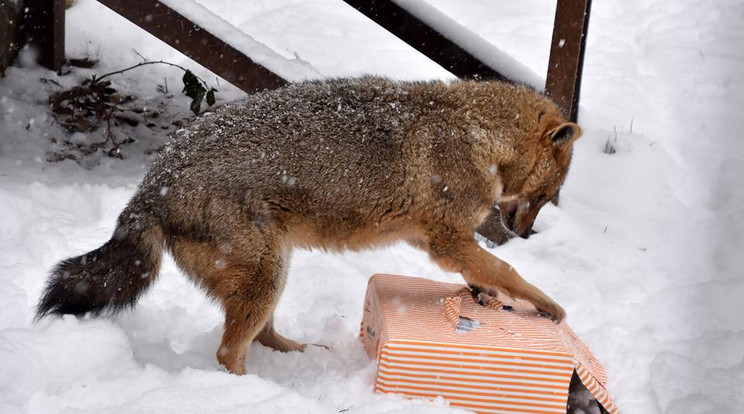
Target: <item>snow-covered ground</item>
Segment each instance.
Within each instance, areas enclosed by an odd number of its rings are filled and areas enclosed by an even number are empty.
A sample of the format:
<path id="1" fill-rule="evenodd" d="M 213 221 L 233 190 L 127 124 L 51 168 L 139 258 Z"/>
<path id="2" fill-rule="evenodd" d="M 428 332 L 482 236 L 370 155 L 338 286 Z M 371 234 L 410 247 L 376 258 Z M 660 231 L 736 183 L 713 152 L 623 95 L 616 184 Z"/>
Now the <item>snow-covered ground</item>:
<path id="1" fill-rule="evenodd" d="M 620 2 L 594 2 L 583 81 L 580 122 L 586 134 L 577 144 L 573 166 L 561 196 L 561 207 L 546 206 L 539 216 L 536 235 L 493 250 L 567 308 L 569 322 L 607 368 L 610 389 L 623 414 L 741 412 L 744 402 L 744 207 L 744 0 L 694 1 L 627 0 Z M 161 144 L 163 137 L 143 127 L 132 130 L 139 142 L 123 148 L 124 160 L 93 156 L 81 163 L 44 161 L 66 135 L 50 115 L 46 97 L 52 92 L 78 83 L 87 75 L 120 69 L 146 58 L 182 64 L 218 88 L 218 103 L 238 99 L 243 94 L 92 0 L 80 0 L 67 14 L 67 50 L 70 57 L 90 56 L 102 60 L 93 70 L 76 69 L 64 77 L 34 66 L 29 52 L 0 81 L 0 413 L 263 412 L 433 413 L 458 412 L 441 401 L 412 401 L 372 392 L 373 367 L 356 339 L 367 277 L 378 271 L 414 275 L 459 282 L 458 276 L 441 272 L 424 254 L 404 245 L 360 253 L 336 254 L 299 251 L 293 257 L 288 285 L 276 313 L 278 330 L 300 341 L 330 345 L 330 349 L 312 347 L 305 353 L 280 354 L 256 344 L 249 353 L 247 376 L 237 377 L 221 371 L 214 356 L 221 332 L 221 312 L 167 262 L 157 283 L 133 311 L 111 319 L 51 318 L 33 325 L 34 309 L 47 273 L 56 261 L 97 247 L 110 237 L 117 215 L 132 194 L 153 155 L 144 155 Z M 336 0 L 200 0 L 203 5 L 287 58 L 301 58 L 327 77 L 376 73 L 400 79 L 447 78 L 451 76 Z M 509 2 L 430 0 L 433 5 L 542 76 L 547 60 L 554 1 Z M 178 94 L 181 73 L 171 67 L 149 66 L 114 77 L 114 86 L 153 106 L 164 102 L 173 118 L 188 115 L 188 102 Z M 166 81 L 176 93 L 171 99 L 155 89 Z M 605 153 L 608 141 L 616 153 Z"/>

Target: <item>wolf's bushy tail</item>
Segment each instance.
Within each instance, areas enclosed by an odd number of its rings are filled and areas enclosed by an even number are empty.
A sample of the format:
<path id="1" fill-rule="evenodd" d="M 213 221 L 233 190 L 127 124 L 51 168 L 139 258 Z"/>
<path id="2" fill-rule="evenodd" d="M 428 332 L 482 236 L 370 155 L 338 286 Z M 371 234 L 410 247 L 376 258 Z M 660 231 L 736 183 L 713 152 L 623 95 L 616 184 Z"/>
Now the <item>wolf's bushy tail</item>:
<path id="1" fill-rule="evenodd" d="M 164 244 L 162 230 L 156 219 L 146 213 L 135 213 L 132 204 L 119 216 L 117 227 L 111 239 L 99 248 L 88 253 L 61 261 L 52 270 L 37 309 L 37 320 L 49 314 L 65 314 L 82 315 L 88 313 L 95 315 L 106 313 L 112 314 L 134 305 L 141 294 L 150 286 L 157 276 L 159 270 Z"/>

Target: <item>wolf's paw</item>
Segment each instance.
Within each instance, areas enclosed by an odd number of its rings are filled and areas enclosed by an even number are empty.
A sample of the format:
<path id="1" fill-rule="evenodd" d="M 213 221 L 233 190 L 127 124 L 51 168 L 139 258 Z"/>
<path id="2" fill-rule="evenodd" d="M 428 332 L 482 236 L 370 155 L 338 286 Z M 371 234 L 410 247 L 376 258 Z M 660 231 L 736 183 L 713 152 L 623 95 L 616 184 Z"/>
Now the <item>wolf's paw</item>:
<path id="1" fill-rule="evenodd" d="M 276 341 L 269 343 L 263 344 L 270 347 L 275 350 L 282 352 L 304 352 L 308 345 L 304 343 L 300 343 L 290 339 L 282 337 Z"/>
<path id="2" fill-rule="evenodd" d="M 494 288 L 490 288 L 479 286 L 472 284 L 468 284 L 474 301 L 483 306 L 485 306 L 491 303 L 499 303 L 499 297 L 503 297 L 503 295 L 507 295 L 513 300 L 514 298 L 508 292 L 504 291 Z"/>
<path id="3" fill-rule="evenodd" d="M 565 319 L 566 313 L 564 309 L 547 295 L 536 287 L 528 285 L 528 288 L 520 292 L 514 292 L 514 295 L 519 298 L 529 301 L 535 308 L 540 315 L 549 318 L 556 323 L 559 323 Z"/>
<path id="4" fill-rule="evenodd" d="M 551 301 L 545 304 L 537 304 L 533 303 L 540 316 L 546 317 L 550 319 L 557 324 L 563 321 L 566 317 L 566 313 L 564 309 L 559 305 L 551 300 Z"/>
<path id="5" fill-rule="evenodd" d="M 473 284 L 469 284 L 473 297 L 478 303 L 483 304 L 483 294 L 496 298 L 500 293 L 510 296 L 512 299 L 517 298 L 529 301 L 535 308 L 540 316 L 546 317 L 558 324 L 566 318 L 566 312 L 561 306 L 541 292 L 530 292 L 523 294 L 516 294 L 505 289 L 503 290 L 478 286 Z"/>
<path id="6" fill-rule="evenodd" d="M 236 375 L 246 375 L 245 360 L 245 352 L 237 352 L 228 348 L 224 345 L 221 345 L 217 352 L 217 359 L 220 365 L 224 367 L 229 372 Z"/>

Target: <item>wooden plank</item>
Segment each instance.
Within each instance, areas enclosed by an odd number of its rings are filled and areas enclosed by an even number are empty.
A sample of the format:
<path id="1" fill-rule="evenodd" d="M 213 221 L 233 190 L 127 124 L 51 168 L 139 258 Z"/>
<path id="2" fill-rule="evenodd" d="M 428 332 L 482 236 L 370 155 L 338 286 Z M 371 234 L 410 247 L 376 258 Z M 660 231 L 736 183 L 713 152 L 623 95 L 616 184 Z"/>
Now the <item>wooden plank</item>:
<path id="1" fill-rule="evenodd" d="M 101 3 L 212 71 L 237 87 L 248 93 L 269 89 L 273 89 L 288 84 L 285 80 L 249 58 L 211 33 L 205 28 L 200 27 L 190 20 L 157 0 L 97 0 Z"/>
<path id="2" fill-rule="evenodd" d="M 584 56 L 591 4 L 591 0 L 557 0 L 557 4 L 546 85 L 546 93 L 563 109 L 570 120 L 575 122 L 578 114 L 580 90 Z"/>
<path id="3" fill-rule="evenodd" d="M 39 54 L 38 59 L 39 64 L 56 71 L 60 70 L 65 60 L 65 5 L 64 0 L 26 0 L 28 10 L 27 13 L 29 37 L 28 40 L 29 44 L 36 46 Z"/>
<path id="4" fill-rule="evenodd" d="M 390 0 L 342 0 L 346 3 L 372 20 L 379 25 L 452 73 L 459 78 L 474 78 L 507 80 L 498 71 L 490 67 L 419 19 Z"/>
<path id="5" fill-rule="evenodd" d="M 517 237 L 517 236 L 506 229 L 501 222 L 501 216 L 499 208 L 495 206 L 490 209 L 489 214 L 476 230 L 477 233 L 486 238 L 490 242 L 487 246 L 491 247 L 503 245 L 511 239 Z"/>

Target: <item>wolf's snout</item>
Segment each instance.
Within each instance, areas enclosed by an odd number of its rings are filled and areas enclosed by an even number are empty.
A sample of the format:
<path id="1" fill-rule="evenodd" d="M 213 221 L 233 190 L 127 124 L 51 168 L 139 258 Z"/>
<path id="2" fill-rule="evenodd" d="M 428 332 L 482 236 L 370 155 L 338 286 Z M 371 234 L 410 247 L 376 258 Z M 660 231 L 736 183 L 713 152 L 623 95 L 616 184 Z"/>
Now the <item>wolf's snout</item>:
<path id="1" fill-rule="evenodd" d="M 530 236 L 536 232 L 532 231 L 532 226 L 530 225 L 526 230 L 521 233 L 517 233 L 519 236 L 520 237 L 524 239 L 528 239 Z"/>
<path id="2" fill-rule="evenodd" d="M 528 239 L 530 235 L 534 233 L 532 230 L 532 222 L 525 226 L 519 226 L 520 221 L 516 218 L 515 214 L 514 225 L 508 229 L 515 234 L 524 239 Z"/>

